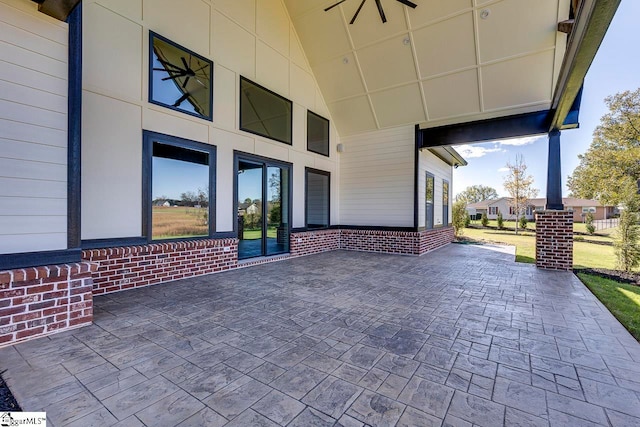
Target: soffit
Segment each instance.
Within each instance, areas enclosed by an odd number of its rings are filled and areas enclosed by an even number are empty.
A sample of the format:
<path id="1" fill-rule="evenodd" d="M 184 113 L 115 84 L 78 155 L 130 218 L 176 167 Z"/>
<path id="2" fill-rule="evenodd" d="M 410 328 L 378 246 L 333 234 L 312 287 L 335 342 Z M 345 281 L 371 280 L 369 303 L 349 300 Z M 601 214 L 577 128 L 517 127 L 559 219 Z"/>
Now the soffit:
<path id="1" fill-rule="evenodd" d="M 418 5 L 415 9 L 407 8 L 396 0 L 380 0 L 388 22 L 382 23 L 374 0 L 366 0 L 354 24 L 348 24 L 362 0 L 347 0 L 328 11 L 323 10 L 339 0 L 284 0 L 306 55 L 340 134 L 345 135 L 395 126 L 420 124 L 421 128 L 432 127 L 549 109 L 566 42 L 566 35 L 557 32 L 557 23 L 568 18 L 570 0 L 411 0 Z"/>

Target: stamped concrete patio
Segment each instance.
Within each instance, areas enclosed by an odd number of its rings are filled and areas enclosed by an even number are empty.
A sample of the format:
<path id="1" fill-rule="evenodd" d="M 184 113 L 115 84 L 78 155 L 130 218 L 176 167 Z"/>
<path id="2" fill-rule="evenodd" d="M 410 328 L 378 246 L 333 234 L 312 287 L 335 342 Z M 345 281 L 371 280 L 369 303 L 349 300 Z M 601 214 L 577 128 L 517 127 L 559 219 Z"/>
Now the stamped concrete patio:
<path id="1" fill-rule="evenodd" d="M 572 274 L 547 272 L 513 262 L 513 254 L 497 248 L 462 245 L 451 245 L 420 258 L 337 251 L 95 298 L 95 325 L 0 350 L 0 368 L 24 411 L 45 410 L 54 426 L 326 426 L 441 426 L 516 426 L 640 426 L 640 346 Z"/>

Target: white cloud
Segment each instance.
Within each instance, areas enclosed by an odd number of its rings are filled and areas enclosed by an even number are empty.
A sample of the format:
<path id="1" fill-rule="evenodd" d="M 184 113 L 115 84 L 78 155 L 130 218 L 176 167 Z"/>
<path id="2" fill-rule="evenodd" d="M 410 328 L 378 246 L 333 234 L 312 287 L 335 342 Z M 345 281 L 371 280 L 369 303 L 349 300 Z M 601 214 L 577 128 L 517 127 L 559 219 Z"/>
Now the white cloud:
<path id="1" fill-rule="evenodd" d="M 502 167 L 497 170 L 499 172 L 508 172 L 509 170 L 509 168 L 507 167 Z"/>
<path id="2" fill-rule="evenodd" d="M 534 143 L 540 140 L 546 138 L 543 136 L 538 135 L 538 136 L 523 137 L 519 138 L 508 139 L 497 141 L 498 145 L 518 146 L 529 145 Z"/>
<path id="3" fill-rule="evenodd" d="M 502 151 L 499 147 L 492 148 L 484 147 L 480 145 L 470 145 L 466 144 L 464 145 L 456 146 L 455 148 L 463 157 L 467 159 L 472 158 L 479 158 L 493 152 L 497 152 Z"/>

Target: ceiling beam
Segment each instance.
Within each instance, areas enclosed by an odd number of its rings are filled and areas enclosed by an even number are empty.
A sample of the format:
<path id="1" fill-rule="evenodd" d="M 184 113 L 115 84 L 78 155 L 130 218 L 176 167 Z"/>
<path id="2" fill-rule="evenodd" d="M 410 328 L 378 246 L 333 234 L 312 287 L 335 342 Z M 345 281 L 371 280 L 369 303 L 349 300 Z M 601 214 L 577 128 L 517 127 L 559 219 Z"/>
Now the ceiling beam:
<path id="1" fill-rule="evenodd" d="M 592 63 L 618 7 L 622 0 L 582 0 L 573 2 L 578 8 L 575 14 L 575 22 L 572 29 L 554 93 L 551 108 L 553 116 L 550 122 L 548 131 L 566 129 L 565 122 L 583 85 L 584 79 Z"/>
<path id="2" fill-rule="evenodd" d="M 66 21 L 69 15 L 74 8 L 79 4 L 81 0 L 31 0 L 39 4 L 38 10 L 43 13 L 53 17 L 61 21 Z"/>

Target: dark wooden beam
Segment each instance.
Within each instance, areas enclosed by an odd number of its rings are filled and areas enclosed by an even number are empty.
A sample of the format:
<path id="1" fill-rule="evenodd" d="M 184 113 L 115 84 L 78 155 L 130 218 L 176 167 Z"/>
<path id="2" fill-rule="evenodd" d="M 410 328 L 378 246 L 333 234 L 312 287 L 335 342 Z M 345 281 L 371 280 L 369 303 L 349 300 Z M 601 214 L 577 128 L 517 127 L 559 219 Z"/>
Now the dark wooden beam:
<path id="1" fill-rule="evenodd" d="M 560 32 L 564 33 L 569 34 L 572 32 L 574 25 L 575 20 L 573 19 L 567 19 L 569 20 L 562 21 L 558 23 L 557 30 Z"/>
<path id="2" fill-rule="evenodd" d="M 548 132 L 551 114 L 548 109 L 541 111 L 509 116 L 431 128 L 421 129 L 419 138 L 420 148 L 434 147 L 488 141 L 528 136 L 538 134 L 544 134 Z"/>
<path id="3" fill-rule="evenodd" d="M 61 21 L 66 21 L 72 10 L 79 4 L 81 0 L 31 0 L 39 4 L 38 10 L 43 13 L 53 17 Z"/>
<path id="4" fill-rule="evenodd" d="M 546 210 L 563 210 L 562 191 L 561 161 L 560 138 L 561 132 L 558 130 L 554 130 L 548 134 L 548 155 L 547 178 L 546 205 Z"/>

